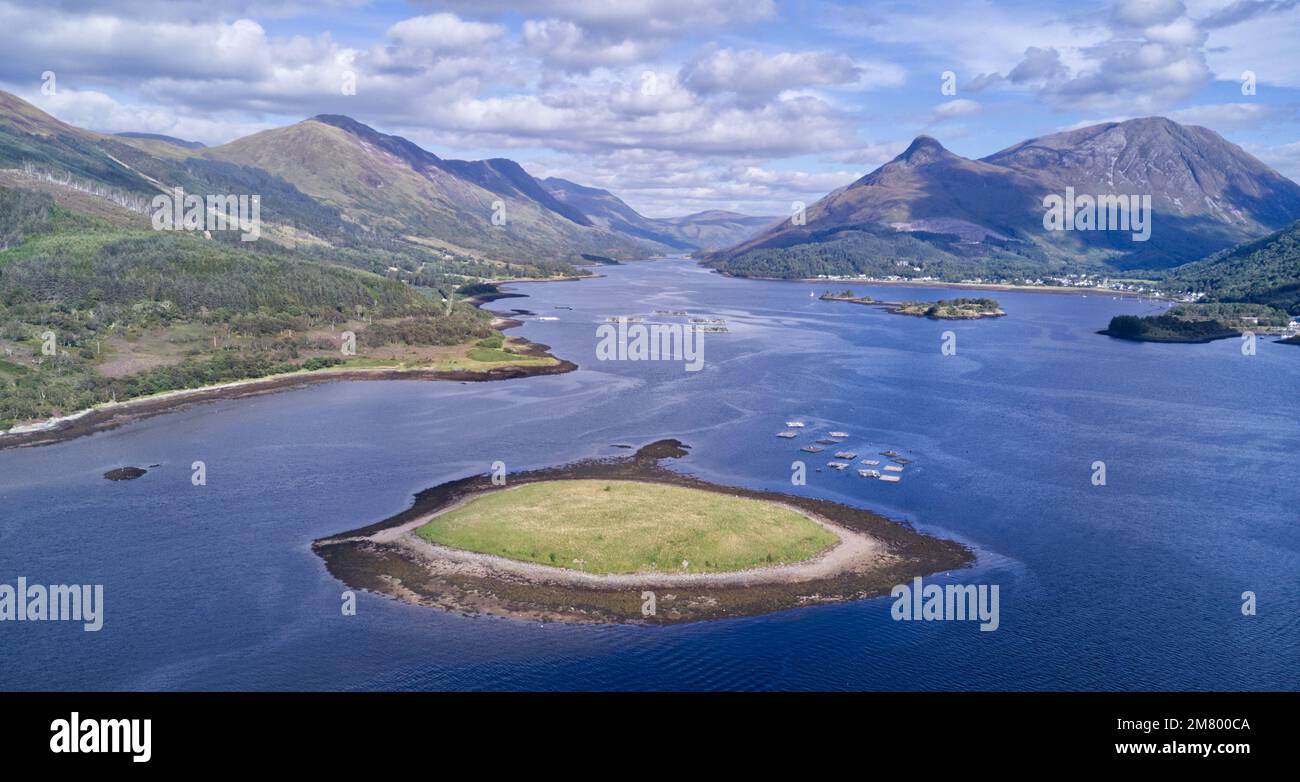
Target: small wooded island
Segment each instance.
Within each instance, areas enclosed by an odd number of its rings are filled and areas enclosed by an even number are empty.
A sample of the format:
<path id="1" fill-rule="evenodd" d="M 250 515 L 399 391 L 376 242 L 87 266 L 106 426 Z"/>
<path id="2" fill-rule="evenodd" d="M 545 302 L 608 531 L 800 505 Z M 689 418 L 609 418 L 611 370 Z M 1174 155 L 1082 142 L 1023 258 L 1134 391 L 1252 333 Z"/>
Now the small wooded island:
<path id="1" fill-rule="evenodd" d="M 1203 343 L 1238 336 L 1240 332 L 1230 329 L 1216 320 L 1185 320 L 1169 315 L 1141 317 L 1130 315 L 1120 315 L 1112 318 L 1107 328 L 1099 332 L 1107 336 L 1136 341 L 1179 343 Z"/>
<path id="2" fill-rule="evenodd" d="M 966 298 L 932 301 L 879 301 L 870 296 L 856 296 L 853 290 L 846 290 L 838 293 L 826 292 L 819 298 L 824 301 L 840 301 L 871 306 L 884 307 L 889 313 L 943 320 L 957 320 L 999 317 L 1006 314 L 1001 308 L 997 300 L 987 297 Z"/>
<path id="3" fill-rule="evenodd" d="M 824 500 L 712 484 L 662 467 L 660 460 L 687 456 L 687 448 L 674 439 L 645 445 L 633 455 L 590 460 L 508 476 L 504 487 L 485 475 L 446 483 L 419 493 L 412 508 L 380 523 L 312 543 L 332 574 L 353 588 L 380 592 L 402 600 L 466 613 L 585 623 L 672 623 L 762 613 L 800 606 L 881 595 L 916 576 L 963 567 L 974 557 L 959 543 L 928 536 L 867 510 Z"/>
<path id="4" fill-rule="evenodd" d="M 1286 313 L 1271 306 L 1243 303 L 1197 303 L 1176 306 L 1159 315 L 1147 316 L 1122 315 L 1113 317 L 1107 328 L 1097 333 L 1117 338 L 1138 341 L 1177 343 L 1203 343 L 1240 336 L 1244 331 L 1275 332 L 1286 328 L 1290 319 Z"/>

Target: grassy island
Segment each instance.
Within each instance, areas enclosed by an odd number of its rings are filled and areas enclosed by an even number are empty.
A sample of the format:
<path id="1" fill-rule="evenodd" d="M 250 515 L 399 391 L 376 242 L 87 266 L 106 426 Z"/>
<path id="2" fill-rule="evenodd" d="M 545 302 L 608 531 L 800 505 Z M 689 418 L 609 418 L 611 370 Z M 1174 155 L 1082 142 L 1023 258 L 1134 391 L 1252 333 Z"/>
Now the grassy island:
<path id="1" fill-rule="evenodd" d="M 974 555 L 959 543 L 930 537 L 865 509 L 814 498 L 709 483 L 663 466 L 663 460 L 688 458 L 689 446 L 672 439 L 648 443 L 634 452 L 509 474 L 507 488 L 498 487 L 486 473 L 446 482 L 417 493 L 412 507 L 380 522 L 313 542 L 329 571 L 352 588 L 379 592 L 401 600 L 472 615 L 494 615 L 534 621 L 672 623 L 741 616 L 888 594 L 893 586 L 919 576 L 969 565 Z"/>
<path id="2" fill-rule="evenodd" d="M 666 571 L 689 573 L 733 571 L 803 561 L 811 558 L 839 541 L 836 536 L 801 513 L 775 503 L 681 487 L 633 481 L 569 480 L 540 482 L 484 494 L 455 509 L 436 516 L 416 531 L 421 538 L 436 544 L 533 563 L 606 574 Z"/>

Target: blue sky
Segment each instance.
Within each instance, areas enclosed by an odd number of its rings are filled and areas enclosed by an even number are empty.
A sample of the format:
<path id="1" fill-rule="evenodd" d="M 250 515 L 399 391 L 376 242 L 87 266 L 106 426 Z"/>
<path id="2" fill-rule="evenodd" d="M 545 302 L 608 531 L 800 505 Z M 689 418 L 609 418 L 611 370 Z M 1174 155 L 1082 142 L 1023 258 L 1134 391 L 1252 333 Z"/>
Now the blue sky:
<path id="1" fill-rule="evenodd" d="M 959 154 L 977 158 L 1033 136 L 1098 122 L 1155 114 L 1214 129 L 1295 180 L 1300 178 L 1300 12 L 1296 0 L 1124 0 L 1091 3 L 1005 2 L 853 3 L 812 0 L 451 0 L 447 2 L 210 2 L 195 0 L 50 1 L 39 7 L 0 0 L 0 84 L 68 122 L 107 132 L 147 130 L 215 144 L 321 113 L 344 113 L 381 130 L 406 136 L 443 157 L 513 157 L 533 172 L 611 189 L 645 214 L 661 217 L 711 208 L 784 215 L 792 201 L 812 201 L 887 161 L 923 132 Z M 1255 94 L 1242 94 L 1244 71 L 1255 73 Z M 955 95 L 942 91 L 945 71 L 955 75 Z M 45 72 L 55 74 L 53 95 L 41 91 Z"/>

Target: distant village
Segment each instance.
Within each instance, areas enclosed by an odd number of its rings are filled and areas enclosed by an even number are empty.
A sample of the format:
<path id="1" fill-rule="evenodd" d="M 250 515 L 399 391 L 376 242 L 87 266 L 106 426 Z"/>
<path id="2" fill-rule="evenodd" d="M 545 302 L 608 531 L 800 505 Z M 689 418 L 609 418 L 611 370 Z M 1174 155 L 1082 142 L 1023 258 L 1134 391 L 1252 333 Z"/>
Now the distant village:
<path id="1" fill-rule="evenodd" d="M 953 281 L 931 275 L 915 276 L 887 275 L 817 275 L 816 280 L 853 281 L 865 283 L 912 283 L 936 285 L 1039 287 L 1072 288 L 1142 296 L 1189 304 L 1201 302 L 1205 297 L 1206 293 L 1184 291 L 1172 293 L 1157 287 L 1153 282 L 1129 279 L 1114 279 L 1103 275 L 1081 273 L 1056 276 L 1044 276 L 1033 279 L 1010 279 L 976 277 Z M 1300 318 L 1292 318 L 1284 329 L 1277 329 L 1293 335 L 1300 335 Z M 1242 317 L 1242 324 L 1248 326 L 1258 322 L 1255 317 Z M 921 271 L 916 267 L 910 267 L 914 271 Z"/>

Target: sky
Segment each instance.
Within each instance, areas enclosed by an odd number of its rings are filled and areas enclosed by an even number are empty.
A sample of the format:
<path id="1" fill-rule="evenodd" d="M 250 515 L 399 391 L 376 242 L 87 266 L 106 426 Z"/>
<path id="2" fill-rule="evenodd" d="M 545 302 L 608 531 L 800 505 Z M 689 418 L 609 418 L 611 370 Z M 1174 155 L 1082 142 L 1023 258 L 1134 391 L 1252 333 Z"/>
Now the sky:
<path id="1" fill-rule="evenodd" d="M 152 131 L 212 145 L 323 113 L 343 114 L 450 158 L 510 157 L 539 177 L 555 176 L 610 190 L 647 216 L 675 216 L 711 208 L 783 216 L 795 201 L 810 203 L 890 160 L 920 134 L 933 136 L 958 155 L 981 157 L 1031 137 L 1090 124 L 1155 114 L 1213 129 L 1294 180 L 1300 179 L 1300 0 L 1119 0 L 1115 2 L 989 2 L 982 0 L 854 3 L 816 0 L 619 0 L 277 1 L 152 0 L 0 2 L 0 85 L 65 121 L 102 132 Z"/>

